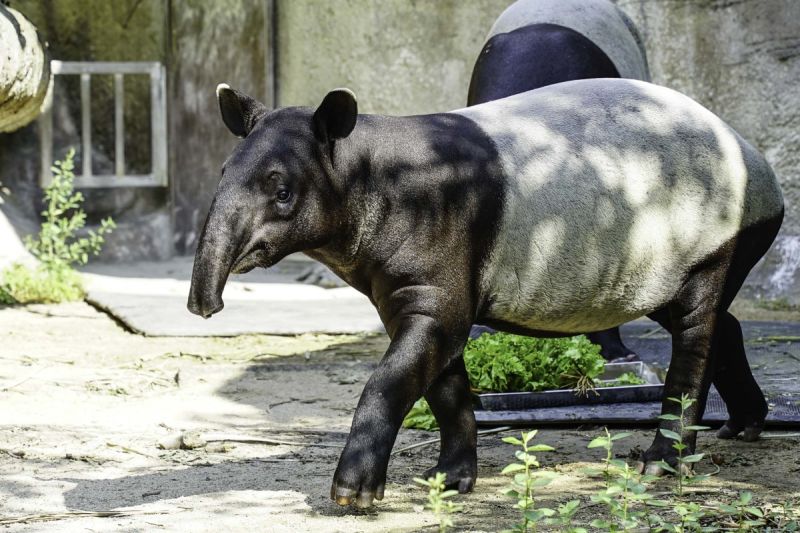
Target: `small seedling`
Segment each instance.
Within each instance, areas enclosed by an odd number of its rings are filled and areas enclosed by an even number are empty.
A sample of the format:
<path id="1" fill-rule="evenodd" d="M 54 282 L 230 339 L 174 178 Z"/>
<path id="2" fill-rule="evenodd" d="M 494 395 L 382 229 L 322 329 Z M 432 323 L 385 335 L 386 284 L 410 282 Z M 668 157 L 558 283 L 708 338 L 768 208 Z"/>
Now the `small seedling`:
<path id="1" fill-rule="evenodd" d="M 573 525 L 574 516 L 580 505 L 580 500 L 571 500 L 557 507 L 555 515 L 545 519 L 544 524 L 549 525 L 558 526 L 558 531 L 562 531 L 566 533 L 587 533 L 586 529 L 582 527 L 577 527 Z"/>
<path id="2" fill-rule="evenodd" d="M 718 506 L 721 511 L 732 516 L 736 522 L 737 530 L 747 530 L 762 527 L 766 525 L 765 514 L 761 509 L 751 504 L 752 500 L 752 493 L 748 491 L 739 492 L 739 499 L 731 504 L 725 504 Z"/>
<path id="3" fill-rule="evenodd" d="M 591 522 L 592 527 L 610 531 L 624 531 L 640 527 L 645 523 L 652 530 L 652 521 L 658 519 L 647 512 L 647 506 L 662 506 L 666 503 L 655 499 L 648 493 L 645 483 L 654 480 L 655 476 L 640 475 L 624 461 L 613 458 L 613 446 L 614 442 L 629 436 L 628 432 L 610 434 L 607 428 L 604 428 L 605 434 L 592 440 L 587 448 L 602 448 L 606 450 L 606 456 L 604 460 L 604 470 L 600 471 L 605 481 L 606 487 L 604 491 L 591 496 L 593 502 L 605 504 L 613 520 L 596 519 Z M 638 508 L 637 504 L 643 504 L 644 508 Z"/>
<path id="4" fill-rule="evenodd" d="M 556 511 L 549 508 L 536 508 L 535 490 L 549 484 L 557 476 L 553 472 L 535 472 L 541 466 L 534 453 L 539 452 L 553 451 L 555 449 L 545 444 L 531 444 L 531 440 L 536 436 L 537 430 L 521 433 L 521 439 L 516 437 L 504 437 L 503 442 L 522 448 L 514 453 L 519 462 L 509 464 L 501 472 L 505 475 L 513 475 L 513 480 L 505 494 L 517 500 L 516 507 L 521 511 L 522 521 L 514 526 L 511 531 L 518 532 L 536 531 L 536 527 L 538 523 L 556 515 Z M 573 508 L 569 514 L 570 519 L 574 512 Z"/>
<path id="5" fill-rule="evenodd" d="M 619 460 L 613 459 L 613 442 L 632 435 L 628 432 L 624 432 L 611 435 L 606 427 L 604 429 L 605 435 L 595 438 L 588 444 L 587 448 L 602 448 L 606 450 L 606 456 L 604 459 L 604 469 L 602 473 L 607 488 L 610 487 L 610 483 L 612 475 L 612 467 L 621 468 L 625 463 Z"/>
<path id="6" fill-rule="evenodd" d="M 685 412 L 697 401 L 683 394 L 681 398 L 668 397 L 668 400 L 680 404 L 681 415 L 664 414 L 659 416 L 660 420 L 675 421 L 679 423 L 679 432 L 662 428 L 658 430 L 663 436 L 673 441 L 672 447 L 678 452 L 677 469 L 663 460 L 658 463 L 663 469 L 676 475 L 677 481 L 677 494 L 682 496 L 684 484 L 697 482 L 707 479 L 708 475 L 694 475 L 693 470 L 694 464 L 700 461 L 704 456 L 703 452 L 699 454 L 683 455 L 688 448 L 688 444 L 683 441 L 683 434 L 687 431 L 701 431 L 710 429 L 706 426 L 692 425 L 686 425 Z"/>
<path id="7" fill-rule="evenodd" d="M 446 474 L 438 471 L 434 477 L 430 477 L 426 480 L 419 478 L 414 478 L 414 481 L 421 486 L 428 488 L 428 502 L 424 507 L 433 512 L 439 523 L 439 532 L 444 533 L 450 528 L 454 527 L 454 523 L 452 519 L 453 514 L 462 510 L 462 506 L 449 499 L 458 494 L 458 490 L 445 490 Z"/>
<path id="8" fill-rule="evenodd" d="M 77 236 L 86 224 L 86 213 L 82 210 L 83 194 L 74 190 L 74 150 L 70 150 L 63 161 L 57 161 L 52 168 L 53 180 L 44 190 L 45 210 L 41 213 L 43 218 L 39 234 L 35 237 L 27 236 L 24 244 L 39 261 L 39 265 L 34 271 L 21 264 L 14 264 L 3 272 L 3 278 L 0 284 L 0 303 L 52 303 L 80 299 L 83 295 L 82 282 L 72 266 L 86 264 L 90 255 L 97 255 L 101 250 L 105 236 L 116 227 L 111 218 L 103 219 L 98 231 L 89 231 L 86 237 Z"/>

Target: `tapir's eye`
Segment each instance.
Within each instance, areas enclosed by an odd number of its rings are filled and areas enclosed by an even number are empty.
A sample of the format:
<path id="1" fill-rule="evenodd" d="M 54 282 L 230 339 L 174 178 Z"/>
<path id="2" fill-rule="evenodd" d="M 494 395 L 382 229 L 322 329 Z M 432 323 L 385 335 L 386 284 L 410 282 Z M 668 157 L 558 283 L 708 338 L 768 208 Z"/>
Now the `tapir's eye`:
<path id="1" fill-rule="evenodd" d="M 291 200 L 292 196 L 292 192 L 287 189 L 279 189 L 276 194 L 277 201 L 281 203 L 287 203 Z"/>

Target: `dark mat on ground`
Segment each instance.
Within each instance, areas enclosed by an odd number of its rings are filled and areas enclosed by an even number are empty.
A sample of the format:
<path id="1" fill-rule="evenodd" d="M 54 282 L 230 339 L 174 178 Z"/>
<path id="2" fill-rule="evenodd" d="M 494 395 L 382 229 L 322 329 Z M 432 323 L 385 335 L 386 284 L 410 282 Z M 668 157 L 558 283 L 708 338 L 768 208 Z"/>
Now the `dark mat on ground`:
<path id="1" fill-rule="evenodd" d="M 768 427 L 800 427 L 800 324 L 775 322 L 742 322 L 747 354 L 755 377 L 767 396 L 770 406 L 770 411 L 767 421 Z M 481 426 L 542 424 L 569 425 L 592 423 L 656 426 L 661 405 L 657 402 L 642 403 L 610 404 L 546 408 L 516 411 L 475 411 L 478 422 Z M 645 363 L 667 368 L 670 358 L 670 335 L 655 323 L 638 321 L 622 327 L 622 335 L 627 346 L 638 354 Z M 712 387 L 703 423 L 717 427 L 727 419 L 727 411 L 720 397 Z"/>

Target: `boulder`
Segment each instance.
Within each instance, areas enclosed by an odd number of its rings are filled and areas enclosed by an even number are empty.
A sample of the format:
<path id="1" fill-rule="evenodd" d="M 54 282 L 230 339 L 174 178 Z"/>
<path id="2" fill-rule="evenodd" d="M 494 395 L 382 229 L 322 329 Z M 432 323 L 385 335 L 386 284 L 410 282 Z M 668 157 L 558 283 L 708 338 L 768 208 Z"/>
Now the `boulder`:
<path id="1" fill-rule="evenodd" d="M 0 4 L 0 133 L 14 131 L 30 123 L 39 115 L 50 85 L 51 76 L 47 51 L 36 29 L 29 20 L 15 10 Z"/>

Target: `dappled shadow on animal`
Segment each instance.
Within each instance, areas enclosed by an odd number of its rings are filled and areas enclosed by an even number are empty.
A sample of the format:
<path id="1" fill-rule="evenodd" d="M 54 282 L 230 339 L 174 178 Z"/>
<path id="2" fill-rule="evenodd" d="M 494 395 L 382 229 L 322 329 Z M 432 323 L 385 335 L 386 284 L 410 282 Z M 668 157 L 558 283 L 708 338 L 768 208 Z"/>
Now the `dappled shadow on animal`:
<path id="1" fill-rule="evenodd" d="M 635 25 L 624 12 L 608 0 L 518 0 L 502 12 L 491 28 L 473 69 L 468 94 L 468 105 L 475 105 L 553 84 L 580 79 L 621 77 L 649 81 L 650 77 L 643 41 Z M 637 356 L 623 344 L 618 327 L 587 333 L 590 339 L 601 346 L 601 354 L 608 360 L 622 359 L 631 360 Z"/>
<path id="2" fill-rule="evenodd" d="M 368 506 L 383 494 L 388 458 L 402 420 L 414 401 L 426 393 L 442 426 L 442 447 L 437 468 L 448 473 L 448 483 L 468 492 L 476 479 L 475 426 L 461 354 L 472 322 L 530 334 L 564 335 L 612 327 L 642 315 L 667 312 L 673 336 L 673 361 L 667 378 L 666 396 L 688 395 L 704 403 L 712 373 L 716 323 L 739 286 L 764 246 L 736 259 L 740 236 L 753 231 L 767 247 L 782 217 L 783 201 L 774 176 L 762 157 L 712 113 L 674 91 L 641 82 L 605 79 L 568 82 L 450 113 L 408 117 L 357 115 L 354 94 L 345 90 L 333 90 L 317 109 L 287 108 L 266 112 L 224 86 L 219 92 L 224 117 L 229 99 L 237 98 L 246 135 L 228 159 L 197 250 L 188 309 L 206 317 L 222 309 L 221 293 L 229 273 L 273 264 L 289 253 L 303 251 L 326 265 L 373 301 L 390 337 L 391 346 L 363 390 L 330 492 L 338 503 Z M 762 417 L 730 403 L 733 430 L 763 423 Z M 676 460 L 658 436 L 644 458 L 650 463 Z M 724 373 L 727 384 L 737 382 L 742 362 L 738 358 Z"/>

